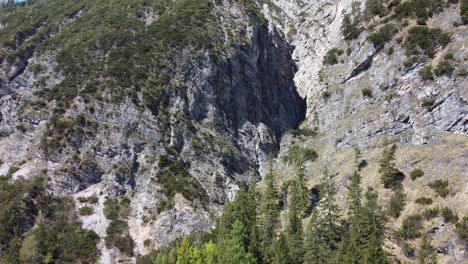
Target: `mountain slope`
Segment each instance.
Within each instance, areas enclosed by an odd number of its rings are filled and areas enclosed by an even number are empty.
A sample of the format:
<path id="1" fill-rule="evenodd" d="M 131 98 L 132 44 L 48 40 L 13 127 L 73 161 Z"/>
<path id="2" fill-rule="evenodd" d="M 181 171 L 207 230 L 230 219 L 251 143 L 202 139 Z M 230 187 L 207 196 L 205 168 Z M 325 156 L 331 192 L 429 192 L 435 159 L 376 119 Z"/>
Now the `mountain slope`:
<path id="1" fill-rule="evenodd" d="M 463 1 L 384 1 L 384 13 L 369 15 L 365 4 L 349 0 L 319 1 L 187 0 L 89 1 L 35 0 L 0 9 L 0 174 L 9 184 L 23 177 L 28 181 L 45 178 L 47 190 L 56 195 L 70 195 L 74 202 L 72 222 L 81 222 L 84 229 L 94 231 L 99 237 L 97 245 L 102 263 L 135 261 L 135 257 L 167 244 L 182 236 L 210 230 L 226 203 L 233 200 L 241 182 L 253 175 L 262 187 L 265 174 L 273 169 L 280 185 L 297 176 L 297 165 L 290 161 L 303 149 L 315 149 L 318 159 L 305 162 L 306 179 L 310 194 L 317 191 L 318 178 L 326 171 L 335 176 L 339 197 L 344 198 L 354 166 L 353 147 L 359 146 L 368 165 L 362 168 L 363 185 L 380 191 L 379 202 L 386 208 L 394 192 L 381 184 L 378 169 L 379 159 L 388 142 L 397 144 L 395 166 L 407 176 L 402 183 L 407 205 L 399 218 L 389 220 L 390 229 L 400 229 L 403 219 L 425 208 L 414 201 L 422 196 L 433 196 L 434 206 L 447 206 L 457 210 L 461 217 L 467 214 L 466 199 L 468 144 L 468 101 L 466 51 L 467 28 L 461 17 Z M 446 225 L 440 217 L 424 223 L 426 229 L 438 228 L 433 240 L 443 251 L 439 259 L 447 263 L 464 260 L 466 249 L 454 233 L 454 224 Z M 20 242 L 25 231 L 39 229 L 43 207 L 29 206 L 34 212 L 18 236 Z M 444 198 L 435 196 L 429 185 L 436 180 L 449 180 L 451 194 Z M 401 260 L 410 261 L 402 252 L 401 243 L 388 238 L 386 250 Z M 352 38 L 342 35 L 343 12 L 349 13 L 356 31 Z M 426 175 L 412 182 L 409 173 L 420 167 Z M 428 64 L 433 66 L 428 78 L 420 74 Z M 13 247 L 0 244 L 0 257 Z M 339 199 L 339 207 L 347 211 L 346 199 Z M 282 216 L 284 227 L 288 210 L 285 206 Z"/>

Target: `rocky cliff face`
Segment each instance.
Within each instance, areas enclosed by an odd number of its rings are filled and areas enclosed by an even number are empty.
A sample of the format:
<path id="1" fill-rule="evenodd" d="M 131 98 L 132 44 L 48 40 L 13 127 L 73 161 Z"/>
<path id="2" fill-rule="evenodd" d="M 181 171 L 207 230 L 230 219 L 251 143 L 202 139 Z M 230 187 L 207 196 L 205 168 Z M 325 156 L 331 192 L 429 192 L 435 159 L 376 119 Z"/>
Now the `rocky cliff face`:
<path id="1" fill-rule="evenodd" d="M 136 98 L 124 97 L 117 101 L 104 99 L 113 97 L 112 88 L 102 91 L 101 99 L 73 93 L 65 106 L 62 98 L 50 101 L 45 100 L 44 95 L 73 77 L 63 70 L 59 57 L 62 51 L 37 48 L 44 41 L 35 39 L 45 25 L 37 24 L 24 36 L 14 39 L 13 45 L 3 47 L 1 87 L 1 174 L 6 173 L 10 167 L 18 165 L 19 169 L 12 178 L 48 176 L 50 189 L 57 194 L 72 194 L 76 199 L 97 196 L 100 201 L 93 206 L 95 214 L 80 217 L 84 227 L 93 230 L 104 239 L 109 221 L 103 212 L 106 201 L 113 197 L 130 199 L 130 212 L 127 219 L 130 237 L 135 241 L 135 254 L 141 254 L 175 239 L 181 235 L 208 230 L 212 227 L 214 217 L 219 214 L 221 206 L 232 199 L 241 180 L 247 180 L 250 174 L 258 175 L 265 170 L 269 155 L 278 153 L 280 137 L 286 131 L 297 126 L 305 118 L 305 102 L 298 94 L 293 80 L 296 68 L 291 58 L 292 49 L 279 32 L 268 28 L 264 21 L 240 4 L 228 0 L 209 7 L 219 21 L 218 29 L 226 34 L 216 55 L 206 48 L 186 48 L 177 53 L 167 77 L 171 79 L 165 94 L 152 103 L 155 107 L 141 107 L 144 94 L 136 92 Z M 43 38 L 56 39 L 82 20 L 91 18 L 95 11 L 85 5 L 64 21 L 60 21 L 63 28 Z M 104 264 L 128 258 L 113 247 L 107 248 L 102 241 L 100 245 Z M 142 19 L 149 29 L 152 23 L 148 18 L 159 19 L 150 9 Z M 24 55 L 8 60 L 8 55 L 25 49 Z M 99 50 L 94 56 L 104 55 L 109 50 Z M 78 202 L 78 208 L 86 205 Z"/>
<path id="2" fill-rule="evenodd" d="M 269 156 L 273 157 L 274 168 L 285 182 L 295 170 L 281 160 L 291 145 L 298 143 L 317 149 L 320 159 L 307 167 L 311 187 L 325 168 L 338 175 L 342 198 L 352 159 L 348 157 L 353 146 L 360 146 L 369 164 L 376 164 L 385 137 L 398 144 L 402 152 L 397 161 L 399 167 L 407 173 L 416 166 L 425 166 L 428 177 L 418 182 L 405 181 L 405 190 L 413 200 L 428 190 L 427 184 L 434 179 L 450 178 L 454 195 L 439 201 L 441 205 L 457 205 L 461 212 L 468 213 L 468 206 L 459 202 L 467 199 L 468 95 L 466 72 L 466 26 L 453 27 L 453 22 L 459 21 L 459 4 L 449 5 L 426 22 L 432 27 L 438 27 L 452 34 L 452 41 L 431 60 L 405 65 L 405 49 L 398 39 L 407 37 L 409 26 L 403 26 L 386 45 L 375 45 L 368 41 L 371 23 L 365 24 L 357 39 L 345 42 L 340 31 L 344 11 L 352 9 L 352 0 L 318 1 L 287 1 L 277 0 L 260 3 L 258 9 L 248 1 L 205 1 L 179 0 L 160 9 L 158 0 L 148 6 L 125 6 L 127 13 L 87 1 L 58 8 L 57 1 L 49 1 L 54 9 L 67 15 L 43 17 L 39 14 L 31 17 L 30 28 L 20 29 L 13 13 L 4 14 L 0 23 L 1 46 L 0 67 L 0 174 L 5 174 L 13 165 L 18 167 L 12 178 L 48 176 L 50 190 L 58 194 L 71 194 L 77 202 L 77 209 L 86 205 L 78 201 L 81 197 L 98 197 L 93 214 L 80 217 L 84 227 L 95 231 L 102 238 L 100 245 L 102 263 L 135 259 L 104 243 L 110 220 L 105 215 L 106 201 L 112 198 L 129 199 L 128 232 L 134 241 L 135 254 L 143 254 L 182 235 L 209 230 L 224 204 L 234 198 L 239 182 L 254 174 L 260 179 L 269 169 Z M 418 73 L 426 63 L 438 64 L 446 53 L 453 53 L 456 73 L 422 81 Z M 454 238 L 453 229 L 447 228 L 437 235 L 439 246 L 449 248 L 443 261 L 463 260 L 464 248 Z M 324 65 L 323 58 L 332 47 L 345 50 L 336 65 Z M 372 165 L 363 170 L 365 185 L 377 187 L 376 167 Z M 287 132 L 301 125 L 301 129 L 313 131 L 314 136 L 297 136 Z M 194 10 L 193 20 L 180 20 L 179 13 L 187 10 Z M 390 252 L 401 255 L 399 247 L 389 241 Z M 80 29 L 96 28 L 97 35 L 85 35 Z M 404 214 L 408 215 L 419 209 L 408 206 Z M 104 22 L 84 23 L 105 16 Z M 434 220 L 427 228 L 443 224 Z M 363 88 L 370 88 L 370 94 L 364 95 Z M 134 30 L 121 29 L 131 25 Z"/>
<path id="3" fill-rule="evenodd" d="M 450 3 L 426 22 L 429 28 L 439 28 L 451 35 L 451 41 L 446 47 L 438 47 L 433 58 L 409 64 L 404 41 L 415 21 L 377 19 L 361 26 L 360 32 L 355 40 L 345 40 L 341 32 L 344 13 L 358 13 L 365 9 L 365 3 L 354 1 L 316 1 L 310 2 L 272 1 L 275 7 L 265 5 L 264 9 L 271 22 L 288 34 L 289 40 L 295 48 L 293 57 L 298 66 L 295 82 L 302 97 L 307 98 L 307 116 L 301 128 L 316 130 L 317 134 L 313 137 L 287 135 L 283 137 L 280 157 L 286 156 L 290 145 L 298 144 L 316 149 L 320 155 L 318 161 L 307 166 L 311 186 L 317 183 L 317 176 L 327 170 L 336 177 L 342 193 L 341 197 L 345 198 L 347 179 L 352 172 L 352 146 L 359 146 L 364 152 L 364 156 L 370 166 L 362 170 L 365 185 L 379 188 L 378 167 L 371 163 L 377 164 L 385 138 L 399 145 L 397 164 L 406 173 L 417 167 L 423 167 L 429 178 L 414 182 L 407 178 L 404 182 L 404 191 L 410 200 L 429 194 L 428 183 L 438 179 L 449 179 L 453 192 L 450 197 L 437 202 L 442 206 L 455 206 L 460 213 L 465 215 L 468 209 L 459 199 L 466 200 L 468 175 L 466 169 L 467 150 L 468 104 L 466 77 L 466 41 L 468 32 L 466 26 L 456 26 L 460 18 L 459 5 Z M 451 248 L 438 256 L 445 263 L 458 262 L 466 258 L 463 245 L 453 237 L 453 227 L 449 227 L 440 233 L 431 235 L 439 248 Z M 419 73 L 427 64 L 435 67 L 443 61 L 446 54 L 453 54 L 452 64 L 455 69 L 451 74 L 444 74 L 432 80 L 423 80 Z M 367 37 L 388 23 L 395 23 L 399 30 L 386 44 L 374 45 Z M 334 65 L 324 64 L 324 58 L 333 47 L 342 51 Z M 277 161 L 278 170 L 287 179 L 293 175 L 291 166 Z M 388 250 L 397 256 L 405 257 L 396 242 L 389 242 Z M 422 209 L 418 206 L 407 205 L 402 217 L 417 213 Z M 424 225 L 428 231 L 446 225 L 438 219 Z M 379 189 L 384 195 L 382 206 L 387 206 L 389 192 Z M 401 225 L 401 219 L 388 223 L 395 229 Z M 370 91 L 366 95 L 364 89 Z"/>

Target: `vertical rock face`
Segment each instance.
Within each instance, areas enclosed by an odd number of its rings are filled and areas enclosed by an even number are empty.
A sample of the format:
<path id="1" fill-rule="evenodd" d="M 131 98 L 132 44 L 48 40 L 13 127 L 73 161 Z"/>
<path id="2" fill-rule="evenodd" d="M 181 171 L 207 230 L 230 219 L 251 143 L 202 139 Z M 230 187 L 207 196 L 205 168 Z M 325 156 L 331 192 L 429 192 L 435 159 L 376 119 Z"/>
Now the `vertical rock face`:
<path id="1" fill-rule="evenodd" d="M 293 49 L 279 32 L 266 26 L 257 16 L 235 1 L 224 1 L 214 6 L 212 12 L 220 17 L 220 30 L 238 32 L 239 41 L 228 35 L 223 41 L 234 43 L 223 47 L 213 55 L 213 50 L 188 48 L 179 50 L 170 75 L 170 90 L 160 95 L 150 94 L 161 103 L 155 109 L 142 107 L 143 94 L 137 92 L 135 100 L 127 96 L 120 100 L 110 100 L 78 94 L 68 103 L 60 99 L 44 100 L 44 96 L 70 79 L 58 60 L 60 50 L 47 50 L 47 44 L 36 38 L 38 32 L 42 32 L 44 25 L 40 24 L 12 45 L 2 47 L 1 68 L 1 82 L 0 155 L 1 163 L 0 174 L 6 173 L 11 166 L 20 166 L 13 178 L 48 176 L 50 190 L 58 194 L 72 194 L 75 198 L 99 196 L 92 215 L 81 217 L 84 227 L 95 231 L 103 240 L 100 244 L 102 262 L 109 263 L 132 258 L 105 244 L 106 229 L 110 222 L 103 213 L 107 200 L 113 197 L 130 199 L 130 212 L 126 218 L 131 236 L 135 243 L 135 254 L 142 254 L 169 242 L 182 235 L 209 230 L 213 225 L 213 218 L 219 214 L 222 205 L 233 198 L 239 182 L 248 179 L 251 174 L 259 175 L 265 171 L 268 158 L 278 152 L 281 134 L 298 126 L 305 116 L 305 101 L 298 95 L 294 82 L 296 68 L 291 56 Z M 75 13 L 62 24 L 63 28 L 44 38 L 56 39 L 83 19 L 90 19 L 93 9 L 89 7 Z M 158 22 L 158 16 L 145 9 L 144 23 L 147 28 Z M 9 55 L 27 46 L 26 55 L 7 60 Z M 116 89 L 100 91 L 100 98 L 112 97 Z M 98 60 L 110 50 L 98 50 L 92 58 Z M 152 23 L 148 23 L 146 17 L 152 17 Z M 77 202 L 78 209 L 85 205 Z"/>

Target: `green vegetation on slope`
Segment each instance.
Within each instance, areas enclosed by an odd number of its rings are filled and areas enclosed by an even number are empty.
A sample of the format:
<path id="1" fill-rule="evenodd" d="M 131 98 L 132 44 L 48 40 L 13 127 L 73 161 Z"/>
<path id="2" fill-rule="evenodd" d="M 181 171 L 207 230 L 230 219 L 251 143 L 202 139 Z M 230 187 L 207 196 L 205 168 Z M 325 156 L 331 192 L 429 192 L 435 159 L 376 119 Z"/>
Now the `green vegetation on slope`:
<path id="1" fill-rule="evenodd" d="M 80 223 L 76 222 L 73 212 L 73 204 L 70 198 L 53 196 L 46 193 L 45 178 L 37 178 L 29 180 L 20 179 L 10 183 L 10 177 L 0 175 L 0 262 L 5 263 L 93 263 L 97 260 L 98 254 L 96 246 L 100 237 L 92 231 L 84 230 Z"/>
<path id="2" fill-rule="evenodd" d="M 410 258 L 437 261 L 438 256 L 427 235 L 425 222 L 440 216 L 446 223 L 455 227 L 460 239 L 466 239 L 466 217 L 460 221 L 457 214 L 448 207 L 442 208 L 428 208 L 417 214 L 406 215 L 396 230 L 390 227 L 387 215 L 398 218 L 405 207 L 407 198 L 401 184 L 401 173 L 395 165 L 396 147 L 388 143 L 380 160 L 381 184 L 390 188 L 394 193 L 385 209 L 380 204 L 387 203 L 386 199 L 379 198 L 377 191 L 371 188 L 364 191 L 361 186 L 360 165 L 362 161 L 360 150 L 356 148 L 356 152 L 354 173 L 349 177 L 347 203 L 349 207 L 346 217 L 337 202 L 336 186 L 332 176 L 325 174 L 317 187 L 320 194 L 318 205 L 309 210 L 312 192 L 303 185 L 302 163 L 295 163 L 298 172 L 288 184 L 286 198 L 281 197 L 275 178 L 282 177 L 274 172 L 266 175 L 263 188 L 257 188 L 254 183 L 249 186 L 243 182 L 234 202 L 227 205 L 214 230 L 205 234 L 182 238 L 173 245 L 153 252 L 148 255 L 137 258 L 139 264 L 154 263 L 231 263 L 235 264 L 246 263 L 328 263 L 332 264 L 345 263 L 392 263 L 398 259 L 386 252 L 385 240 L 396 241 L 405 255 Z M 424 197 L 416 200 L 418 204 L 429 205 L 433 198 Z M 418 178 L 425 177 L 419 170 L 415 170 Z M 283 205 L 287 213 L 284 218 L 281 212 Z M 419 246 L 413 247 L 415 240 L 419 240 Z M 211 253 L 205 253 L 209 247 Z M 305 207 L 301 204 L 306 200 Z"/>

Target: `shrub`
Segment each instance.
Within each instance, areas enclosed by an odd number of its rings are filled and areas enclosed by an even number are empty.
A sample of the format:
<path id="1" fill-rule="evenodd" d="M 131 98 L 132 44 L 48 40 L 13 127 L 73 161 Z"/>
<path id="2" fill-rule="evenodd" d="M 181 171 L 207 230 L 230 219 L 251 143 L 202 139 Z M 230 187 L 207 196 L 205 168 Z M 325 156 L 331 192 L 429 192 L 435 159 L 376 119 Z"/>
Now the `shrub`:
<path id="1" fill-rule="evenodd" d="M 404 210 L 406 203 L 406 196 L 401 189 L 397 189 L 393 195 L 392 196 L 389 202 L 388 214 L 392 216 L 392 217 L 396 219 L 400 216 L 402 211 Z"/>
<path id="2" fill-rule="evenodd" d="M 440 62 L 436 68 L 434 69 L 434 73 L 436 76 L 440 76 L 446 74 L 450 74 L 454 71 L 454 67 L 446 60 Z"/>
<path id="3" fill-rule="evenodd" d="M 461 0 L 461 2 L 460 13 L 463 24 L 468 24 L 468 0 Z"/>
<path id="4" fill-rule="evenodd" d="M 325 99 L 327 99 L 331 97 L 331 92 L 329 91 L 325 91 L 322 93 L 322 97 Z"/>
<path id="5" fill-rule="evenodd" d="M 439 214 L 439 209 L 437 208 L 432 208 L 428 209 L 425 209 L 421 214 L 424 219 L 429 220 L 434 218 L 438 216 Z"/>
<path id="6" fill-rule="evenodd" d="M 448 60 L 449 61 L 454 59 L 454 54 L 452 53 L 446 53 L 444 56 L 444 60 Z"/>
<path id="7" fill-rule="evenodd" d="M 419 25 L 423 26 L 427 25 L 427 18 L 420 18 L 418 19 L 417 20 L 417 25 Z"/>
<path id="8" fill-rule="evenodd" d="M 80 203 L 84 203 L 88 202 L 92 204 L 94 204 L 98 203 L 98 197 L 94 195 L 93 196 L 87 197 L 78 197 L 77 199 Z"/>
<path id="9" fill-rule="evenodd" d="M 465 240 L 463 241 L 468 241 L 468 216 L 464 216 L 462 220 L 455 225 L 456 229 L 456 232 L 460 239 Z"/>
<path id="10" fill-rule="evenodd" d="M 197 179 L 195 178 L 188 172 L 187 165 L 181 161 L 172 159 L 164 155 L 159 158 L 158 164 L 160 171 L 156 174 L 158 182 L 162 185 L 163 191 L 168 198 L 174 197 L 176 193 L 182 194 L 186 199 L 190 201 L 194 201 L 198 199 L 201 203 L 206 204 L 208 201 L 208 196 L 205 190 L 201 185 Z"/>
<path id="11" fill-rule="evenodd" d="M 362 88 L 361 92 L 364 97 L 372 97 L 373 93 L 372 88 L 368 87 L 364 87 L 366 88 Z"/>
<path id="12" fill-rule="evenodd" d="M 93 195 L 93 196 L 88 197 L 88 202 L 92 203 L 90 204 L 94 204 L 98 203 L 99 200 L 98 197 Z"/>
<path id="13" fill-rule="evenodd" d="M 127 217 L 129 212 L 130 200 L 127 199 L 129 198 L 124 197 L 119 200 L 118 198 L 110 198 L 108 197 L 104 203 L 104 207 L 103 212 L 106 218 L 110 220 L 115 220 L 121 218 L 125 218 Z"/>
<path id="14" fill-rule="evenodd" d="M 427 109 L 428 110 L 430 110 L 433 105 L 434 105 L 435 101 L 435 99 L 433 98 L 426 98 L 421 101 L 421 106 Z"/>
<path id="15" fill-rule="evenodd" d="M 79 209 L 79 214 L 83 216 L 87 216 L 93 214 L 94 212 L 94 211 L 93 207 L 89 206 L 84 206 Z"/>
<path id="16" fill-rule="evenodd" d="M 404 241 L 402 248 L 403 254 L 407 257 L 411 259 L 415 258 L 415 249 L 409 243 L 405 242 Z"/>
<path id="17" fill-rule="evenodd" d="M 133 255 L 133 241 L 128 231 L 128 225 L 126 221 L 120 220 L 113 220 L 109 225 L 106 231 L 106 237 L 105 239 L 107 248 L 108 247 L 114 246 L 118 249 L 123 253 L 129 255 Z"/>
<path id="18" fill-rule="evenodd" d="M 442 217 L 446 223 L 456 223 L 458 220 L 458 215 L 452 211 L 449 207 L 443 207 L 440 211 L 440 213 Z"/>
<path id="19" fill-rule="evenodd" d="M 438 196 L 445 197 L 449 194 L 449 185 L 448 180 L 438 180 L 431 182 L 429 185 L 429 187 L 435 191 Z"/>
<path id="20" fill-rule="evenodd" d="M 13 166 L 9 168 L 7 172 L 4 176 L 7 178 L 9 178 L 21 168 L 14 166 Z"/>
<path id="21" fill-rule="evenodd" d="M 299 165 L 307 161 L 314 161 L 316 160 L 318 156 L 317 152 L 313 149 L 305 148 L 300 147 L 298 144 L 295 144 L 289 148 L 288 153 L 284 158 L 284 161 L 299 164 Z"/>
<path id="22" fill-rule="evenodd" d="M 425 209 L 421 214 L 424 219 L 429 220 L 434 218 L 438 216 L 439 214 L 439 209 L 437 208 L 432 208 L 428 209 Z"/>
<path id="23" fill-rule="evenodd" d="M 157 207 L 157 213 L 159 214 L 164 211 L 172 207 L 173 203 L 173 201 L 171 200 L 162 199 L 158 204 Z"/>
<path id="24" fill-rule="evenodd" d="M 343 16 L 343 20 L 342 24 L 341 29 L 342 34 L 345 39 L 346 40 L 350 40 L 355 39 L 359 36 L 360 30 L 358 26 L 359 22 L 357 18 L 352 19 L 350 14 L 345 13 Z"/>
<path id="25" fill-rule="evenodd" d="M 419 71 L 419 76 L 420 76 L 422 80 L 433 80 L 434 78 L 432 67 L 431 65 L 426 65 L 428 66 L 422 67 L 424 68 Z"/>
<path id="26" fill-rule="evenodd" d="M 438 28 L 429 28 L 422 26 L 415 26 L 408 31 L 409 34 L 405 41 L 403 45 L 405 48 L 407 57 L 414 55 L 425 55 L 432 58 L 435 54 L 435 49 L 439 46 L 445 47 L 449 43 L 451 38 L 449 34 L 444 32 Z"/>
<path id="27" fill-rule="evenodd" d="M 416 180 L 416 179 L 424 176 L 424 172 L 419 168 L 417 168 L 413 170 L 410 173 L 410 177 L 412 180 Z"/>
<path id="28" fill-rule="evenodd" d="M 343 50 L 336 48 L 332 48 L 334 49 L 329 50 L 325 56 L 323 62 L 324 64 L 329 65 L 333 65 L 338 63 L 338 56 L 342 54 L 343 54 Z"/>
<path id="29" fill-rule="evenodd" d="M 423 219 L 421 215 L 411 215 L 404 219 L 399 233 L 401 238 L 408 239 L 414 239 L 420 237 L 420 231 L 422 227 L 423 221 Z"/>
<path id="30" fill-rule="evenodd" d="M 292 135 L 296 137 L 299 136 L 315 136 L 317 135 L 317 131 L 315 130 L 304 128 L 299 128 L 297 129 L 293 129 L 288 132 L 292 134 Z"/>
<path id="31" fill-rule="evenodd" d="M 387 24 L 380 28 L 378 32 L 373 33 L 368 36 L 368 40 L 374 44 L 374 46 L 380 46 L 391 40 L 392 38 L 398 31 L 397 27 L 393 24 Z"/>
<path id="32" fill-rule="evenodd" d="M 433 203 L 431 202 L 433 202 L 431 198 L 424 197 L 420 197 L 416 199 L 415 202 L 415 203 L 423 205 L 429 205 Z"/>
<path id="33" fill-rule="evenodd" d="M 393 46 L 391 47 L 387 50 L 387 55 L 390 56 L 393 54 L 394 54 L 395 51 Z"/>

